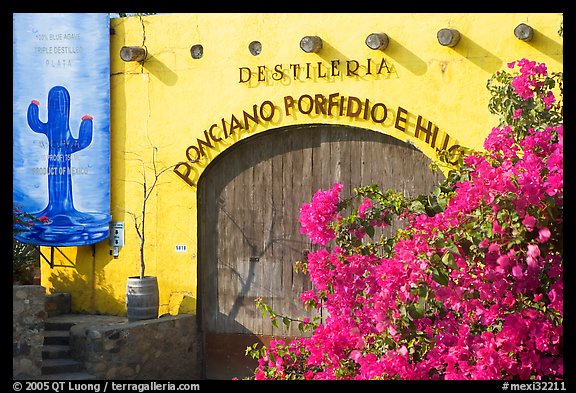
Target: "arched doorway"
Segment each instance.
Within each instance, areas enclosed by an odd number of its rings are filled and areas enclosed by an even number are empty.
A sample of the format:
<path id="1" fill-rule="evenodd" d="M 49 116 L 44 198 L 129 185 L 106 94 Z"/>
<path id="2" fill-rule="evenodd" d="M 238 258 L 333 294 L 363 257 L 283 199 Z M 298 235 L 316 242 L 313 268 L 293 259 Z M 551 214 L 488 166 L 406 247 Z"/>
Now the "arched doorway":
<path id="1" fill-rule="evenodd" d="M 202 174 L 198 187 L 199 249 L 198 260 L 198 293 L 200 328 L 203 338 L 204 377 L 208 379 L 241 378 L 251 374 L 257 363 L 244 355 L 246 347 L 257 342 L 268 343 L 272 337 L 295 337 L 301 334 L 293 324 L 288 331 L 280 322 L 277 329 L 255 306 L 255 299 L 260 297 L 278 313 L 300 318 L 313 316 L 302 308 L 299 298 L 300 293 L 312 287 L 306 276 L 294 272 L 293 266 L 312 246 L 305 236 L 301 234 L 298 220 L 300 205 L 310 202 L 316 190 L 329 188 L 335 183 L 344 183 L 343 197 L 352 195 L 354 187 L 377 184 L 383 189 L 390 188 L 410 196 L 427 193 L 444 178 L 441 173 L 432 173 L 429 168 L 430 159 L 414 147 L 382 133 L 349 126 L 323 125 L 299 125 L 268 131 L 243 140 L 218 156 Z"/>

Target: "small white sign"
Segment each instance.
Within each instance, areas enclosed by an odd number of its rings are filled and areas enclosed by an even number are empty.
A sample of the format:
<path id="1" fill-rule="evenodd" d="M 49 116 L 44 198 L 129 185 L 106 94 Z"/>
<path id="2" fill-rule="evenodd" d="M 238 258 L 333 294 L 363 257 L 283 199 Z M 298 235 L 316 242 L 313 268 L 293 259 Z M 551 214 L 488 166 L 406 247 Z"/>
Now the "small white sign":
<path id="1" fill-rule="evenodd" d="M 185 252 L 183 253 L 187 252 L 187 246 L 185 245 L 176 245 L 175 247 L 175 251 L 178 252 Z"/>

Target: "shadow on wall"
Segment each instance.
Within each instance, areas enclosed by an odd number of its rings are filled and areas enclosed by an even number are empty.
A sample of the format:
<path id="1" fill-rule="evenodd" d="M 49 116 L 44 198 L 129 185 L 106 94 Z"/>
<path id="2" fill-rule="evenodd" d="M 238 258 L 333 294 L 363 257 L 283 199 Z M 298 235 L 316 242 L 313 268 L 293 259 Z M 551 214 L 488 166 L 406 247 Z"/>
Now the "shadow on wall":
<path id="1" fill-rule="evenodd" d="M 461 33 L 460 43 L 454 47 L 455 51 L 464 57 L 469 61 L 479 67 L 485 72 L 491 74 L 499 70 L 502 66 L 503 62 L 500 58 Z"/>
<path id="2" fill-rule="evenodd" d="M 92 281 L 88 276 L 80 274 L 74 267 L 66 270 L 61 270 L 54 273 L 50 276 L 49 281 L 53 288 L 52 292 L 63 292 L 71 294 L 71 300 L 72 304 L 71 308 L 73 313 L 101 314 L 98 312 L 94 310 L 101 309 L 111 310 L 106 314 L 122 316 L 126 315 L 125 303 L 115 295 L 113 289 L 109 285 L 103 284 L 105 280 L 102 272 L 94 274 Z"/>
<path id="3" fill-rule="evenodd" d="M 563 53 L 563 46 L 558 43 L 552 39 L 540 32 L 534 29 L 534 35 L 532 40 L 527 42 L 531 46 L 542 53 L 548 56 L 553 57 Z M 562 63 L 562 58 L 560 58 L 560 62 Z"/>

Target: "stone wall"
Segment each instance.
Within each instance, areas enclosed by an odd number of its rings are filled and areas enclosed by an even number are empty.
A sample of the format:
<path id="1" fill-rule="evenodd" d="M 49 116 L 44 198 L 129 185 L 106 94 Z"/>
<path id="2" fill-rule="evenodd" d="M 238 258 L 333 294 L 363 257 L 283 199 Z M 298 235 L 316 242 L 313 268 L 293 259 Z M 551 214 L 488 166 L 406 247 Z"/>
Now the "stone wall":
<path id="1" fill-rule="evenodd" d="M 44 334 L 44 320 L 46 319 L 45 302 L 46 291 L 44 287 L 37 285 L 13 285 L 13 379 L 35 379 L 41 376 L 42 368 L 42 353 Z"/>
<path id="2" fill-rule="evenodd" d="M 200 379 L 199 356 L 200 352 L 195 315 L 182 314 L 174 316 L 164 316 L 157 319 L 120 323 L 110 325 L 78 324 L 71 327 L 70 345 L 74 358 L 83 362 L 87 371 L 99 379 L 132 380 L 155 379 L 153 380 L 172 379 L 189 380 Z"/>
<path id="3" fill-rule="evenodd" d="M 45 307 L 47 314 L 48 318 L 64 314 L 67 314 L 71 312 L 71 295 L 68 293 L 54 293 L 52 294 L 46 295 L 46 300 Z"/>

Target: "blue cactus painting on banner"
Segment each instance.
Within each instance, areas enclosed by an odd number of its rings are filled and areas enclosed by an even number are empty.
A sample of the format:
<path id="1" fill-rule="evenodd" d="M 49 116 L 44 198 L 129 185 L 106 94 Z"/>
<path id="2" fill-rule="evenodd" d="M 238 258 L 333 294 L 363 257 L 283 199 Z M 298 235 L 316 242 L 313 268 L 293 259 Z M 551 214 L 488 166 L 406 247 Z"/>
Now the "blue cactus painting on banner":
<path id="1" fill-rule="evenodd" d="M 110 20 L 108 13 L 85 14 L 81 13 L 14 13 L 13 18 L 13 203 L 15 207 L 38 218 L 31 226 L 19 229 L 14 236 L 21 242 L 47 246 L 77 246 L 91 244 L 104 240 L 109 237 L 110 209 Z"/>

